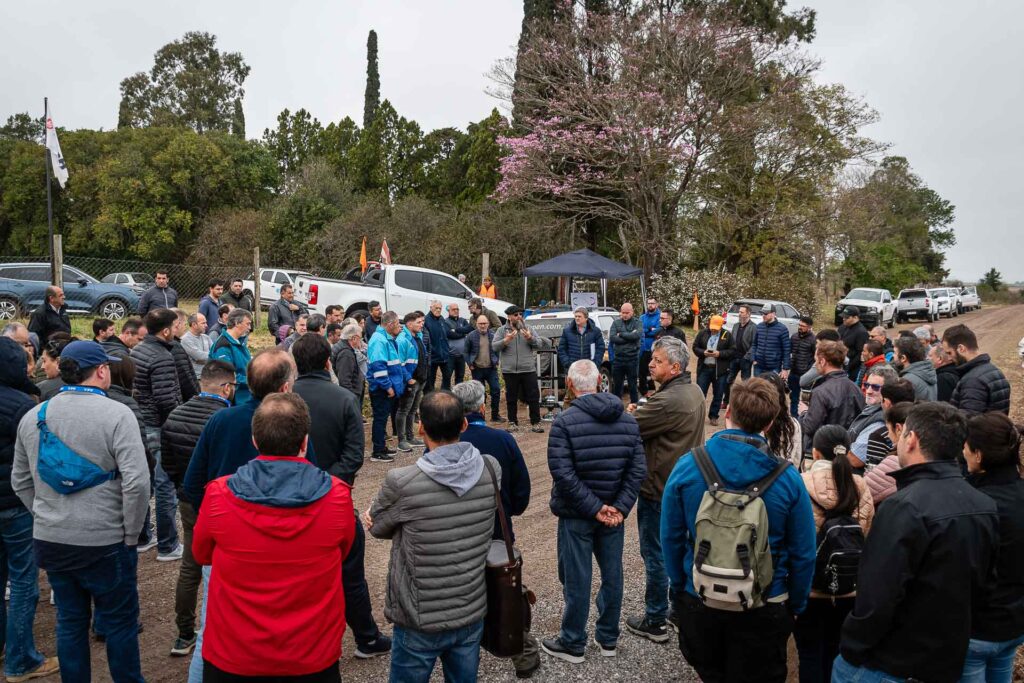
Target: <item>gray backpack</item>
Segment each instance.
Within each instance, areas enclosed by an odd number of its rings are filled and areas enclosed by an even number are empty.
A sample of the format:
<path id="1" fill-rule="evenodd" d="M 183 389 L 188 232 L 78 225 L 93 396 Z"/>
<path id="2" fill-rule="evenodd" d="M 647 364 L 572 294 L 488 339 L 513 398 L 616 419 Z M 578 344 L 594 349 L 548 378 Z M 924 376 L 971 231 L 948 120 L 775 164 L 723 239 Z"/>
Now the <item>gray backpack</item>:
<path id="1" fill-rule="evenodd" d="M 698 595 L 708 607 L 733 611 L 743 611 L 765 605 L 764 592 L 773 580 L 773 566 L 768 540 L 769 527 L 766 509 L 761 496 L 790 465 L 783 459 L 770 474 L 741 491 L 727 490 L 722 484 L 722 479 L 705 448 L 702 444 L 694 449 L 693 456 L 707 487 L 696 516 L 694 538 L 693 585 Z"/>

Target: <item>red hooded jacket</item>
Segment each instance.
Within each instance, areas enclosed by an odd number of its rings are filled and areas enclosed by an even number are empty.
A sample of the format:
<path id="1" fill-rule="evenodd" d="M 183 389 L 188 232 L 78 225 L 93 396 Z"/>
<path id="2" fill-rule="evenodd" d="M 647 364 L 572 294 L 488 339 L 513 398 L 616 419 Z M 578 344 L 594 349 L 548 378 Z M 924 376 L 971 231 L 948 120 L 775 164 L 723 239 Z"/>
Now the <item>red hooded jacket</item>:
<path id="1" fill-rule="evenodd" d="M 202 656 L 221 671 L 246 676 L 293 676 L 320 672 L 339 660 L 345 624 L 341 563 L 354 541 L 355 521 L 350 486 L 318 469 L 305 458 L 260 456 L 229 476 L 220 477 L 208 484 L 194 532 L 193 555 L 200 565 L 212 565 Z"/>

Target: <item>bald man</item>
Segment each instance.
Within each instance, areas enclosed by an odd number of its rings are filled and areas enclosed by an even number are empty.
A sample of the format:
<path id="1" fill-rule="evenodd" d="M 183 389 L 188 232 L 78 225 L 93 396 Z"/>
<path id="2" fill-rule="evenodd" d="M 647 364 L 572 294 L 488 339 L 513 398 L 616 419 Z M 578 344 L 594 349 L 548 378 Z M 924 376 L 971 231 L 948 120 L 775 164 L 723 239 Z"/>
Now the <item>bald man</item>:
<path id="1" fill-rule="evenodd" d="M 632 304 L 626 301 L 620 309 L 620 318 L 614 321 L 609 334 L 612 362 L 612 394 L 621 398 L 624 379 L 628 384 L 631 403 L 638 403 L 638 386 L 640 350 L 643 336 L 643 328 L 639 319 L 635 316 Z"/>

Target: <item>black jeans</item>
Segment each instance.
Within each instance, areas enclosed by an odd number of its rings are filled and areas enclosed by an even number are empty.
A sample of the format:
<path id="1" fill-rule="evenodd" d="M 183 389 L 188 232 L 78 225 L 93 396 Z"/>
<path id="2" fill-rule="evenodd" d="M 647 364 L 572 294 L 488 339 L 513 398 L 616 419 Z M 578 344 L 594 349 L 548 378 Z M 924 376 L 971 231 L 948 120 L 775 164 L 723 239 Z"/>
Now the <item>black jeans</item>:
<path id="1" fill-rule="evenodd" d="M 492 421 L 496 421 L 499 417 L 500 391 L 500 384 L 498 376 L 498 370 L 494 367 L 487 368 L 473 368 L 471 371 L 472 379 L 481 382 L 484 386 L 486 391 L 489 387 L 491 402 L 491 407 Z"/>
<path id="2" fill-rule="evenodd" d="M 376 639 L 381 634 L 373 617 L 369 592 L 364 573 L 365 533 L 357 512 L 355 528 L 355 538 L 348 554 L 342 562 L 342 580 L 345 599 L 345 619 L 352 631 L 357 645 L 364 645 Z"/>
<path id="3" fill-rule="evenodd" d="M 806 610 L 797 617 L 793 634 L 795 638 L 799 657 L 799 683 L 830 683 L 832 676 L 833 661 L 839 653 L 841 627 L 853 607 L 856 598 L 836 598 L 834 605 L 832 599 L 822 598 L 809 598 Z"/>
<path id="4" fill-rule="evenodd" d="M 506 390 L 506 405 L 508 421 L 513 424 L 518 424 L 518 402 L 521 395 L 528 405 L 531 425 L 536 425 L 540 423 L 539 389 L 537 376 L 536 372 L 528 372 L 524 373 L 503 373 Z"/>
<path id="5" fill-rule="evenodd" d="M 707 608 L 700 599 L 684 591 L 680 591 L 675 600 L 675 612 L 679 619 L 679 647 L 684 657 L 705 683 L 744 683 L 748 682 L 784 683 L 787 676 L 787 642 L 793 627 L 793 619 L 786 604 L 774 603 L 746 612 L 736 612 Z"/>
<path id="6" fill-rule="evenodd" d="M 434 391 L 436 378 L 439 371 L 441 375 L 441 389 L 450 389 L 448 366 L 448 362 L 437 362 L 431 361 L 429 371 L 429 375 L 424 384 L 424 393 Z"/>
<path id="7" fill-rule="evenodd" d="M 750 378 L 752 371 L 752 361 L 739 357 L 734 356 L 731 362 L 728 376 L 724 392 L 723 403 L 728 404 L 732 384 L 738 377 L 745 380 Z"/>
<path id="8" fill-rule="evenodd" d="M 649 364 L 652 358 L 652 353 L 649 349 L 648 351 L 643 351 L 640 357 L 638 369 L 638 385 L 640 394 L 646 394 L 649 390 L 653 391 L 655 387 L 653 382 L 650 378 Z"/>
<path id="9" fill-rule="evenodd" d="M 630 393 L 630 403 L 637 403 L 638 399 L 638 378 L 639 366 L 637 360 L 625 362 L 613 362 L 612 367 L 612 394 L 621 398 L 624 380 L 626 383 Z"/>
<path id="10" fill-rule="evenodd" d="M 466 363 L 464 356 L 460 356 L 451 355 L 449 359 L 448 363 L 444 371 L 444 388 L 449 388 L 465 381 Z"/>

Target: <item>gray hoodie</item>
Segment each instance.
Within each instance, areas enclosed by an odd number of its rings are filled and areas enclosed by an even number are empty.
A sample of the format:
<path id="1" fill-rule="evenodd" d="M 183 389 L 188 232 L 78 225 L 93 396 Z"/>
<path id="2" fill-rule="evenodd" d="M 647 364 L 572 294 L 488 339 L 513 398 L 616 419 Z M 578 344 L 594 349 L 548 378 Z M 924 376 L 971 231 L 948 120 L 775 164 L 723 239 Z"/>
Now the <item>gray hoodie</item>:
<path id="1" fill-rule="evenodd" d="M 915 392 L 915 399 L 921 401 L 937 401 L 937 373 L 930 360 L 925 360 L 915 362 L 906 367 L 901 373 L 901 377 L 908 380 L 913 384 Z"/>
<path id="2" fill-rule="evenodd" d="M 459 442 L 445 445 L 426 453 L 414 464 L 434 481 L 451 489 L 458 497 L 462 497 L 478 483 L 484 468 L 483 458 L 477 448 L 470 443 Z"/>

